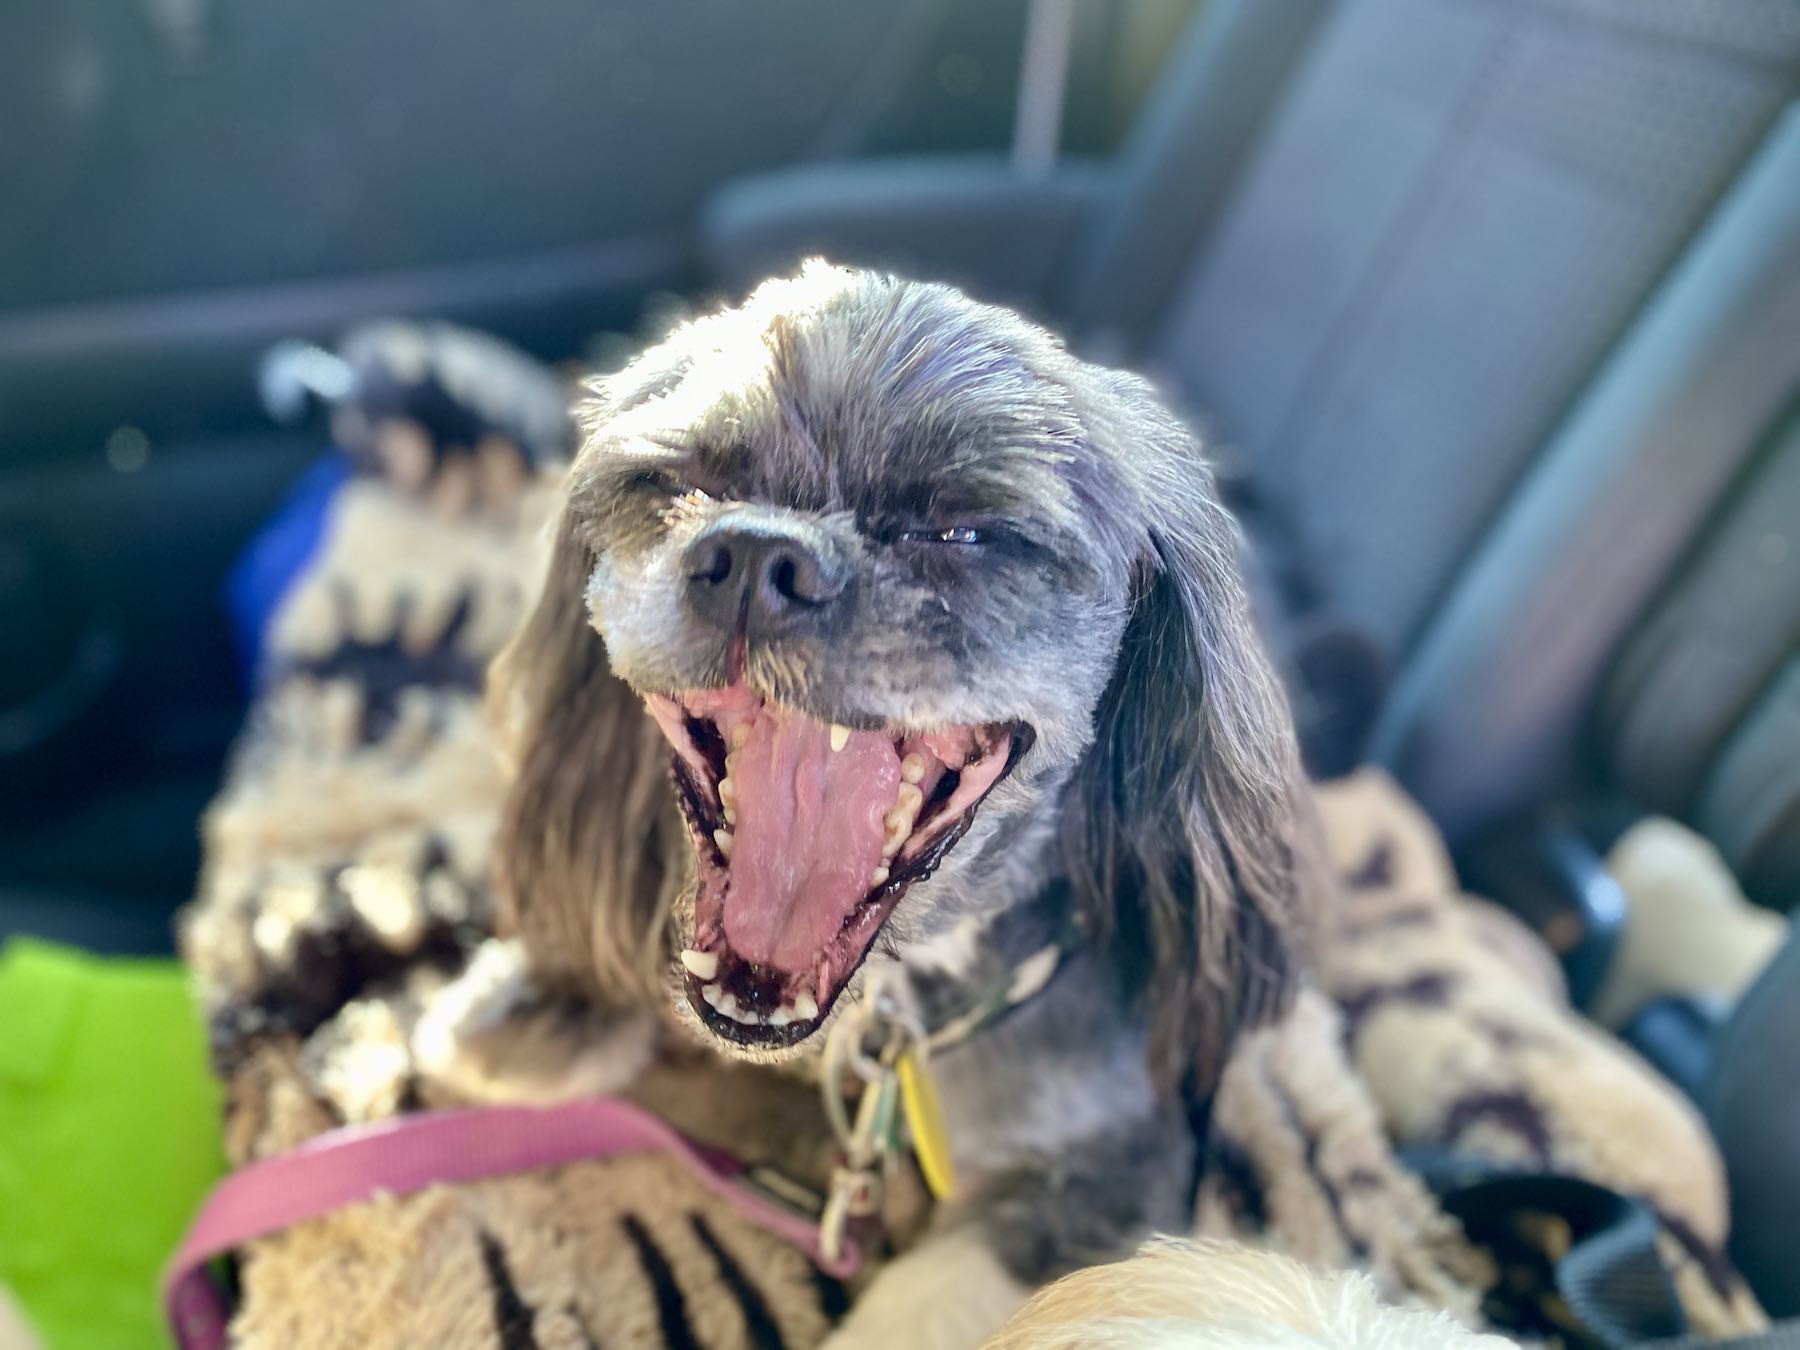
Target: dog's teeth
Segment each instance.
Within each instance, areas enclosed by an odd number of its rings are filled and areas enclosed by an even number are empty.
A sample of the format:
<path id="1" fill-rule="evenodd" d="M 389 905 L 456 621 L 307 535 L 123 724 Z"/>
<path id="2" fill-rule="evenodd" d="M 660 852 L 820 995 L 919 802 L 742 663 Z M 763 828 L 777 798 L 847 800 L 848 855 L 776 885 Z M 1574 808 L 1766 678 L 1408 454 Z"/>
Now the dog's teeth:
<path id="1" fill-rule="evenodd" d="M 926 764 L 923 756 L 915 752 L 908 754 L 901 762 L 901 774 L 903 781 L 907 784 L 917 785 L 921 783 L 926 770 Z"/>
<path id="2" fill-rule="evenodd" d="M 841 724 L 832 724 L 830 728 L 830 746 L 833 753 L 841 752 L 847 744 L 851 733 L 849 728 Z"/>
<path id="3" fill-rule="evenodd" d="M 728 810 L 735 808 L 737 800 L 737 786 L 735 780 L 728 775 L 719 780 L 717 792 L 722 805 Z"/>
<path id="4" fill-rule="evenodd" d="M 795 1019 L 793 1011 L 785 1005 L 778 1008 L 768 1016 L 767 1021 L 770 1026 L 777 1027 L 784 1027 L 791 1024 Z"/>
<path id="5" fill-rule="evenodd" d="M 712 981 L 718 973 L 719 960 L 717 954 L 687 948 L 680 955 L 680 961 L 687 971 L 702 981 Z"/>
<path id="6" fill-rule="evenodd" d="M 803 993 L 796 997 L 793 1007 L 795 1016 L 798 1020 L 807 1021 L 816 1019 L 819 1014 L 819 1007 L 814 997 L 809 994 Z"/>
<path id="7" fill-rule="evenodd" d="M 883 817 L 884 833 L 883 858 L 892 859 L 912 832 L 923 803 L 923 791 L 915 782 L 902 781 L 897 790 L 896 802 Z"/>
<path id="8" fill-rule="evenodd" d="M 762 1025 L 763 1018 L 753 1009 L 739 1006 L 734 994 L 727 993 L 721 1000 L 718 1011 L 743 1025 Z"/>
<path id="9" fill-rule="evenodd" d="M 871 889 L 880 887 L 886 883 L 890 876 L 890 869 L 885 866 L 878 866 L 873 871 L 870 884 Z"/>
<path id="10" fill-rule="evenodd" d="M 723 857 L 730 860 L 734 838 L 731 831 L 720 827 L 714 831 L 713 838 L 716 846 Z"/>
<path id="11" fill-rule="evenodd" d="M 912 832 L 915 817 L 895 807 L 884 819 L 883 860 L 891 860 L 898 852 Z"/>
<path id="12" fill-rule="evenodd" d="M 720 985 L 716 983 L 708 983 L 702 986 L 701 992 L 703 1000 L 710 1006 L 716 1009 L 719 1007 L 721 1000 L 725 995 Z"/>
<path id="13" fill-rule="evenodd" d="M 750 729 L 748 725 L 740 723 L 730 731 L 728 744 L 731 751 L 738 751 L 746 744 L 750 736 Z"/>

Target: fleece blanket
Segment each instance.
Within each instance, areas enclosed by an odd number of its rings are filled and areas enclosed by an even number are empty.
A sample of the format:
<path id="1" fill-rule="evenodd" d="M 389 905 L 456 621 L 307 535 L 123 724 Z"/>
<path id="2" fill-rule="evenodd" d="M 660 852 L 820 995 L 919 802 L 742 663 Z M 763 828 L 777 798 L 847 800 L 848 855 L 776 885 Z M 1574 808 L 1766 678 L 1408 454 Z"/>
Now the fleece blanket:
<path id="1" fill-rule="evenodd" d="M 649 1105 L 693 1137 L 800 1178 L 821 1176 L 833 1150 L 809 1084 L 762 1072 L 756 1095 L 740 1091 L 740 1075 L 646 1023 L 603 1025 L 543 1004 L 495 923 L 488 857 L 504 783 L 479 707 L 482 672 L 532 593 L 553 475 L 489 475 L 499 488 L 445 490 L 415 468 L 395 475 L 375 452 L 334 500 L 313 562 L 285 598 L 267 634 L 261 690 L 226 785 L 204 820 L 205 871 L 183 927 L 183 948 L 203 995 L 226 1097 L 225 1148 L 234 1164 L 268 1156 L 333 1127 L 435 1106 L 619 1091 Z M 1401 1159 L 1416 1148 L 1584 1178 L 1647 1201 L 1660 1221 L 1662 1253 L 1695 1331 L 1715 1335 L 1756 1330 L 1763 1318 L 1724 1258 L 1728 1221 L 1722 1172 L 1694 1110 L 1642 1062 L 1568 1008 L 1555 962 L 1528 931 L 1499 909 L 1463 894 L 1436 831 L 1392 781 L 1368 771 L 1319 787 L 1319 804 L 1342 890 L 1310 984 L 1286 1020 L 1241 1038 L 1215 1093 L 1191 1235 L 1268 1247 L 1316 1268 L 1366 1270 L 1387 1299 L 1444 1309 L 1474 1327 L 1509 1318 L 1506 1263 L 1470 1240 Z M 241 1255 L 234 1343 L 246 1347 L 368 1345 L 816 1344 L 853 1293 L 817 1275 L 805 1258 L 712 1206 L 673 1164 L 644 1155 L 371 1202 L 255 1243 Z M 891 1189 L 887 1229 L 897 1246 L 921 1223 L 922 1193 L 902 1183 Z M 508 1026 L 506 1056 L 487 1053 L 498 1025 Z"/>

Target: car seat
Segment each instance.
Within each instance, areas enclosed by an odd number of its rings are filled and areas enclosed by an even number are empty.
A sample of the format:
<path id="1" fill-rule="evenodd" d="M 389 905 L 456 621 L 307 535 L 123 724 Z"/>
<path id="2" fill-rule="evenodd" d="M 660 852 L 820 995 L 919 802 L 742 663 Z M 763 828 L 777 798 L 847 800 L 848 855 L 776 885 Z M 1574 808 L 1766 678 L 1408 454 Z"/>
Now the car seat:
<path id="1" fill-rule="evenodd" d="M 1684 818 L 1715 841 L 1753 898 L 1786 911 L 1800 901 L 1800 49 L 1800 7 L 1782 0 L 1532 0 L 1211 0 L 1199 9 L 1132 132 L 1111 161 L 1067 163 L 1035 176 L 1002 159 L 821 166 L 732 184 L 711 202 L 699 238 L 719 285 L 734 289 L 809 252 L 952 279 L 1046 316 L 1089 352 L 1146 368 L 1203 417 L 1258 508 L 1251 522 L 1393 671 L 1367 743 L 1443 826 L 1465 862 L 1524 857 L 1493 842 L 1525 838 L 1535 864 L 1487 870 L 1481 882 L 1523 906 L 1533 885 L 1594 927 L 1621 920 L 1594 868 L 1611 821 L 1654 810 Z M 1791 1059 L 1800 1020 L 1758 1022 Z M 1763 1264 L 1758 1291 L 1777 1308 L 1796 1301 Z M 1798 1166 L 1786 1159 L 1731 1155 L 1734 1173 Z"/>

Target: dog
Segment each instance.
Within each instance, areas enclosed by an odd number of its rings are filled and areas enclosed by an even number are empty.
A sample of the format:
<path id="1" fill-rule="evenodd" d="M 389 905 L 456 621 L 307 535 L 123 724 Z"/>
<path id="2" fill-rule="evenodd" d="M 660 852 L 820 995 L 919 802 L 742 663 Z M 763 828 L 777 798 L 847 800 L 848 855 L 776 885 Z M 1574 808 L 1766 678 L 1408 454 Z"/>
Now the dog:
<path id="1" fill-rule="evenodd" d="M 926 1237 L 884 1269 L 838 1330 L 836 1344 L 977 1345 L 1052 1277 L 1127 1255 L 1153 1231 L 1187 1231 L 1197 1171 L 1196 1125 L 1232 1037 L 1280 1012 L 1303 967 L 1319 857 L 1288 704 L 1249 618 L 1235 530 L 1197 441 L 1138 377 L 1083 362 L 1039 326 L 947 287 L 818 263 L 759 287 L 741 306 L 692 321 L 590 389 L 539 596 L 489 674 L 489 703 L 513 772 L 496 853 L 503 916 L 543 985 L 596 1008 L 667 1007 L 722 1055 L 772 1064 L 812 1059 L 877 981 L 915 1027 L 974 1026 L 929 1059 L 959 1185 Z"/>

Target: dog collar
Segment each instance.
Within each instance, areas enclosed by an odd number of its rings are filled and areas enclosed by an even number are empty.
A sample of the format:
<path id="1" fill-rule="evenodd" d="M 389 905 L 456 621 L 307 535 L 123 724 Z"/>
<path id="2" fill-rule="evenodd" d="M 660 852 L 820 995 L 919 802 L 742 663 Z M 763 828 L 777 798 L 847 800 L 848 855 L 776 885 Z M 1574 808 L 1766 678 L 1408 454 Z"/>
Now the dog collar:
<path id="1" fill-rule="evenodd" d="M 1060 935 L 1057 939 L 1045 945 L 1012 967 L 1010 979 L 1002 986 L 996 986 L 966 1011 L 943 1022 L 925 1038 L 929 1051 L 940 1051 L 956 1046 L 999 1020 L 1043 991 L 1056 975 L 1073 944 Z"/>

